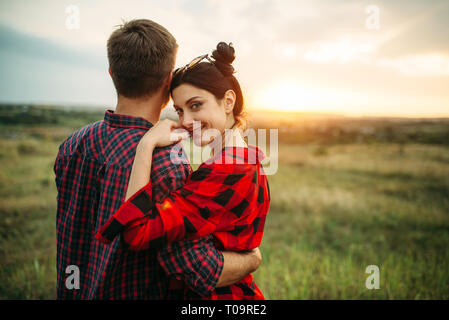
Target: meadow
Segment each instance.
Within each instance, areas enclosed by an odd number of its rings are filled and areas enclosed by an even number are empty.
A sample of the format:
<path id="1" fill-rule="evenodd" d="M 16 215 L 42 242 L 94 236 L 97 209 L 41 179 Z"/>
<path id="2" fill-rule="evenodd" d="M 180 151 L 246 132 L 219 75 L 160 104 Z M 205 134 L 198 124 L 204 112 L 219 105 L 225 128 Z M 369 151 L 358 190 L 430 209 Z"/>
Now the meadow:
<path id="1" fill-rule="evenodd" d="M 255 280 L 268 299 L 449 299 L 449 161 L 449 119 L 401 119 L 312 116 L 306 114 L 274 115 L 257 113 L 249 117 L 251 126 L 258 128 L 279 128 L 279 165 L 277 173 L 268 177 L 272 200 L 261 248 L 264 262 L 255 273 Z M 56 196 L 53 167 L 59 144 L 75 129 L 103 118 L 103 112 L 41 106 L 21 106 L 1 105 L 0 113 L 0 299 L 56 299 L 56 236 L 55 232 Z M 370 290 L 364 285 L 368 275 L 365 268 L 370 265 L 378 265 L 380 272 L 380 288 Z"/>

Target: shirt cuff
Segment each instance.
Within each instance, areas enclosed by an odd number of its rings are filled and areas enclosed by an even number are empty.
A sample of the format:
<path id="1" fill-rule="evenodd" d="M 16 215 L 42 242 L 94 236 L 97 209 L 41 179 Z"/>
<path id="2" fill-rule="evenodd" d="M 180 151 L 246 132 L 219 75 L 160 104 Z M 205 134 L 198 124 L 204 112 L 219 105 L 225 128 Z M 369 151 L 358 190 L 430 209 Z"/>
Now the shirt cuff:
<path id="1" fill-rule="evenodd" d="M 105 244 L 109 244 L 114 240 L 117 235 L 125 229 L 126 225 L 135 220 L 143 218 L 153 210 L 154 206 L 152 199 L 152 194 L 151 181 L 143 187 L 124 203 L 120 207 L 117 211 L 101 228 L 96 235 L 96 239 Z"/>

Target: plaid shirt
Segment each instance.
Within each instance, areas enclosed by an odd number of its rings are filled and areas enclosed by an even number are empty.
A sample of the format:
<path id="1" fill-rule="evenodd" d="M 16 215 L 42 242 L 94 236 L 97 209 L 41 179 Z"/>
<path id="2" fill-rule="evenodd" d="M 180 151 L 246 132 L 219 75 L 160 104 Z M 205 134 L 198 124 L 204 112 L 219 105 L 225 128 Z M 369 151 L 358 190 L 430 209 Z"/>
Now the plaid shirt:
<path id="1" fill-rule="evenodd" d="M 223 256 L 214 246 L 211 238 L 180 242 L 163 248 L 159 251 L 154 249 L 139 251 L 126 250 L 118 240 L 107 246 L 99 242 L 95 236 L 99 229 L 123 203 L 137 145 L 139 141 L 152 124 L 142 118 L 120 115 L 108 110 L 103 120 L 79 129 L 61 144 L 54 168 L 58 192 L 57 201 L 57 299 L 145 299 L 182 298 L 187 288 L 201 296 L 208 295 L 215 288 L 223 267 Z M 151 174 L 153 199 L 158 202 L 162 201 L 170 192 L 182 187 L 191 171 L 186 156 L 182 148 L 177 147 L 157 148 L 153 155 L 153 164 Z M 64 284 L 71 272 L 66 273 L 66 268 L 70 265 L 78 265 L 80 278 L 80 290 L 68 290 Z M 178 283 L 179 291 L 169 290 L 169 278 L 184 282 L 186 289 Z M 171 157 L 178 162 L 171 161 Z"/>
<path id="2" fill-rule="evenodd" d="M 260 162 L 264 154 L 256 147 L 250 146 L 249 148 L 235 147 L 224 148 L 222 152 L 201 165 L 198 170 L 192 173 L 183 187 L 173 192 L 161 203 L 155 202 L 151 181 L 124 203 L 101 229 L 96 238 L 109 244 L 121 231 L 124 241 L 134 250 L 161 247 L 168 243 L 186 239 L 194 239 L 213 234 L 218 248 L 227 250 L 240 251 L 256 248 L 261 243 L 266 216 L 268 212 L 270 201 L 268 181 Z M 252 274 L 242 280 L 228 287 L 218 288 L 206 299 L 265 299 L 253 281 Z"/>

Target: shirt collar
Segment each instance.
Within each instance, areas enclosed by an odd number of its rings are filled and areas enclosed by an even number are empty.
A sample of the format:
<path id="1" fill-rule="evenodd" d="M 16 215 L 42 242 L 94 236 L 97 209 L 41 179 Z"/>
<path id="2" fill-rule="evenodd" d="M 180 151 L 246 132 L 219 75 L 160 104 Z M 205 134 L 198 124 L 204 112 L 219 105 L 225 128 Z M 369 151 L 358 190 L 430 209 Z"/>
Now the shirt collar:
<path id="1" fill-rule="evenodd" d="M 135 128 L 150 129 L 153 125 L 152 123 L 145 119 L 141 117 L 136 117 L 127 115 L 117 114 L 112 110 L 106 110 L 105 114 L 104 121 L 111 126 L 115 127 L 130 128 Z"/>

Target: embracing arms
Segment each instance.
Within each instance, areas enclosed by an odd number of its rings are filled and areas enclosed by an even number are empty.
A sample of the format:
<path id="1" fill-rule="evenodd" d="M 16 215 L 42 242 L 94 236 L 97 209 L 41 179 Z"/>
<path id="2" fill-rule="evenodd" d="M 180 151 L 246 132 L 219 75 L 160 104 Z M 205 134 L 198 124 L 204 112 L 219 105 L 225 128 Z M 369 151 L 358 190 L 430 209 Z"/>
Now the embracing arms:
<path id="1" fill-rule="evenodd" d="M 165 246 L 160 249 L 159 260 L 167 275 L 184 281 L 190 288 L 199 293 L 206 294 L 208 290 L 212 290 L 214 286 L 219 287 L 229 285 L 243 278 L 248 274 L 256 270 L 261 261 L 260 251 L 256 248 L 247 252 L 240 253 L 229 251 L 220 252 L 210 242 L 202 239 L 191 241 L 181 241 L 169 247 Z M 149 182 L 150 178 L 164 177 L 160 182 L 160 178 L 156 178 L 157 187 L 164 186 L 163 190 L 174 190 L 179 188 L 179 183 L 183 181 L 181 172 L 182 164 L 169 164 L 169 152 L 161 149 L 155 153 L 153 172 L 149 170 L 153 159 L 152 155 L 141 148 L 147 141 L 142 139 L 138 147 L 125 199 L 127 200 L 138 190 Z M 214 270 L 204 270 L 206 264 Z M 163 154 L 163 161 L 155 160 L 160 158 Z M 192 261 L 189 257 L 196 257 Z M 160 193 L 155 194 L 160 198 Z"/>
<path id="2" fill-rule="evenodd" d="M 162 202 L 154 201 L 152 181 L 148 182 L 148 168 L 151 163 L 151 154 L 155 144 L 151 139 L 146 141 L 143 137 L 134 160 L 133 169 L 128 187 L 128 196 L 137 190 L 106 223 L 97 235 L 98 239 L 105 243 L 110 243 L 120 232 L 124 241 L 131 249 L 140 250 L 151 247 L 155 248 L 160 247 L 168 243 L 188 239 L 195 239 L 212 234 L 229 250 L 242 251 L 259 247 L 262 238 L 264 223 L 269 204 L 265 177 L 260 174 L 259 166 L 250 164 L 242 165 L 234 165 L 214 163 L 204 163 L 194 172 L 190 176 L 182 187 L 170 193 Z M 156 134 L 155 141 L 168 141 L 169 132 L 158 139 Z M 170 123 L 165 123 L 167 130 Z"/>

